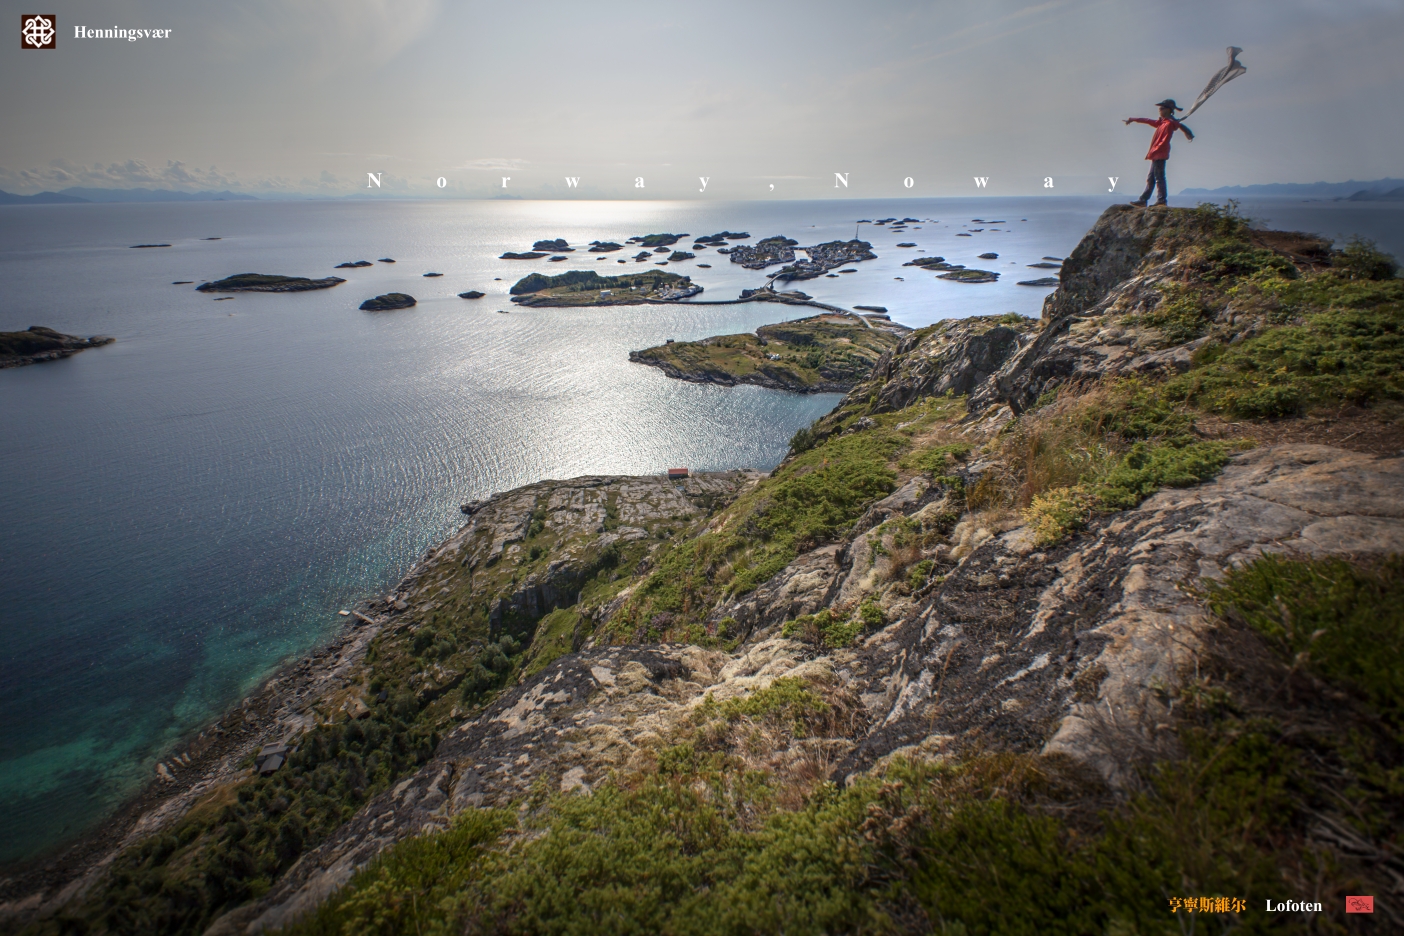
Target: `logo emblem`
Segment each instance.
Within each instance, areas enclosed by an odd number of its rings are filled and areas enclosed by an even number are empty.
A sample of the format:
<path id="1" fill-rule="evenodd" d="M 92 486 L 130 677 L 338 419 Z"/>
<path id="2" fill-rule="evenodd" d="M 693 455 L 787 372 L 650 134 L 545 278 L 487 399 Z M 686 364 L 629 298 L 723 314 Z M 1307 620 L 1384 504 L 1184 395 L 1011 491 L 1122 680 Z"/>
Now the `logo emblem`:
<path id="1" fill-rule="evenodd" d="M 56 49 L 56 16 L 52 14 L 23 14 L 21 17 L 22 49 Z"/>
<path id="2" fill-rule="evenodd" d="M 1346 896 L 1346 913 L 1374 913 L 1373 896 Z"/>

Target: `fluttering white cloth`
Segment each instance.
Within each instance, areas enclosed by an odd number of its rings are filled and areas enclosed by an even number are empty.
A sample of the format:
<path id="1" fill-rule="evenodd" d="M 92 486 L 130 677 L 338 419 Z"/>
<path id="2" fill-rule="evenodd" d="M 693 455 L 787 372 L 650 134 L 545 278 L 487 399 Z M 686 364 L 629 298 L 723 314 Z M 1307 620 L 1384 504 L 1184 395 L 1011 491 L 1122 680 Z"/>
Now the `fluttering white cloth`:
<path id="1" fill-rule="evenodd" d="M 1246 68 L 1237 59 L 1237 55 L 1243 51 L 1238 47 L 1228 47 L 1227 51 L 1229 59 L 1229 64 L 1215 74 L 1201 93 L 1191 108 L 1181 117 L 1176 119 L 1184 120 L 1194 113 L 1203 103 L 1226 83 L 1246 72 Z"/>

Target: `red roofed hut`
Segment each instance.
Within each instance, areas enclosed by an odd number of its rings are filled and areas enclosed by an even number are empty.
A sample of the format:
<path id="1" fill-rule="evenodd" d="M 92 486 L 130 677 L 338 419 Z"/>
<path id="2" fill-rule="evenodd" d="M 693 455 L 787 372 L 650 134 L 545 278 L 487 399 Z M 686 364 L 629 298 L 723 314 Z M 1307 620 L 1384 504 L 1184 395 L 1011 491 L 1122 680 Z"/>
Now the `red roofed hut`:
<path id="1" fill-rule="evenodd" d="M 689 477 L 689 469 L 684 466 L 679 468 L 671 468 L 667 470 L 667 475 L 670 480 L 681 480 Z"/>

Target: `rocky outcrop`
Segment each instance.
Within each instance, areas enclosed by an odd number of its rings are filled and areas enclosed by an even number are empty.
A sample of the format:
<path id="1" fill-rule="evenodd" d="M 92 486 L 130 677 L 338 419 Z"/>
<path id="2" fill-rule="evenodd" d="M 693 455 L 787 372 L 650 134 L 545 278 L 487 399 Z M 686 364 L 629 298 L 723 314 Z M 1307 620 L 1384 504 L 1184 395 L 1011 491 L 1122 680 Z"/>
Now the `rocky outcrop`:
<path id="1" fill-rule="evenodd" d="M 1134 274 L 1155 243 L 1157 233 L 1168 224 L 1175 224 L 1170 212 L 1149 211 L 1130 205 L 1114 205 L 1108 209 L 1062 264 L 1059 291 L 1045 299 L 1042 318 L 1050 322 L 1094 306 Z"/>
<path id="2" fill-rule="evenodd" d="M 16 332 L 0 332 L 0 369 L 21 366 L 66 358 L 88 348 L 97 347 L 112 343 L 115 339 L 105 336 L 94 336 L 85 338 L 64 334 L 42 326 L 31 326 L 28 330 Z"/>
<path id="3" fill-rule="evenodd" d="M 402 293 L 391 293 L 378 296 L 363 302 L 358 309 L 365 311 L 385 311 L 409 308 L 416 305 L 415 297 Z"/>
<path id="4" fill-rule="evenodd" d="M 860 770 L 901 746 L 930 742 L 938 749 L 971 740 L 1003 747 L 1065 753 L 1092 764 L 1114 785 L 1127 779 L 1125 772 L 1148 752 L 1166 753 L 1174 744 L 1163 689 L 1194 663 L 1211 622 L 1194 585 L 1267 552 L 1311 557 L 1384 555 L 1404 551 L 1404 461 L 1313 444 L 1261 448 L 1238 457 L 1217 480 L 1195 488 L 1162 491 L 1136 509 L 1108 518 L 1078 540 L 1050 549 L 1038 548 L 1023 527 L 988 538 L 937 590 L 864 648 L 856 670 L 873 691 L 881 683 L 881 699 L 865 696 L 881 726 L 858 747 L 845 770 Z"/>
<path id="5" fill-rule="evenodd" d="M 986 383 L 1018 350 L 1032 342 L 1038 333 L 1036 321 L 1013 317 L 976 317 L 948 321 L 914 332 L 903 340 L 876 365 L 870 378 L 850 395 L 851 400 L 876 394 L 876 407 L 879 412 L 899 410 L 920 397 L 951 393 L 965 395 Z"/>

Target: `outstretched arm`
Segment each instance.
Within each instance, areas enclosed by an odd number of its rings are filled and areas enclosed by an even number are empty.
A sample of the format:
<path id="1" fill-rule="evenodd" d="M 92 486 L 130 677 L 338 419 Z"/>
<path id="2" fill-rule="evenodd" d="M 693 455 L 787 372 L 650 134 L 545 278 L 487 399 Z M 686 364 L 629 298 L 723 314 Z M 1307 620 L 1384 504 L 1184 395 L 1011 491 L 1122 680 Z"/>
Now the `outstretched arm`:
<path id="1" fill-rule="evenodd" d="M 1124 119 L 1123 123 L 1127 125 L 1134 122 L 1136 123 L 1140 123 L 1154 126 L 1157 125 L 1157 121 L 1146 118 L 1133 117 Z"/>

